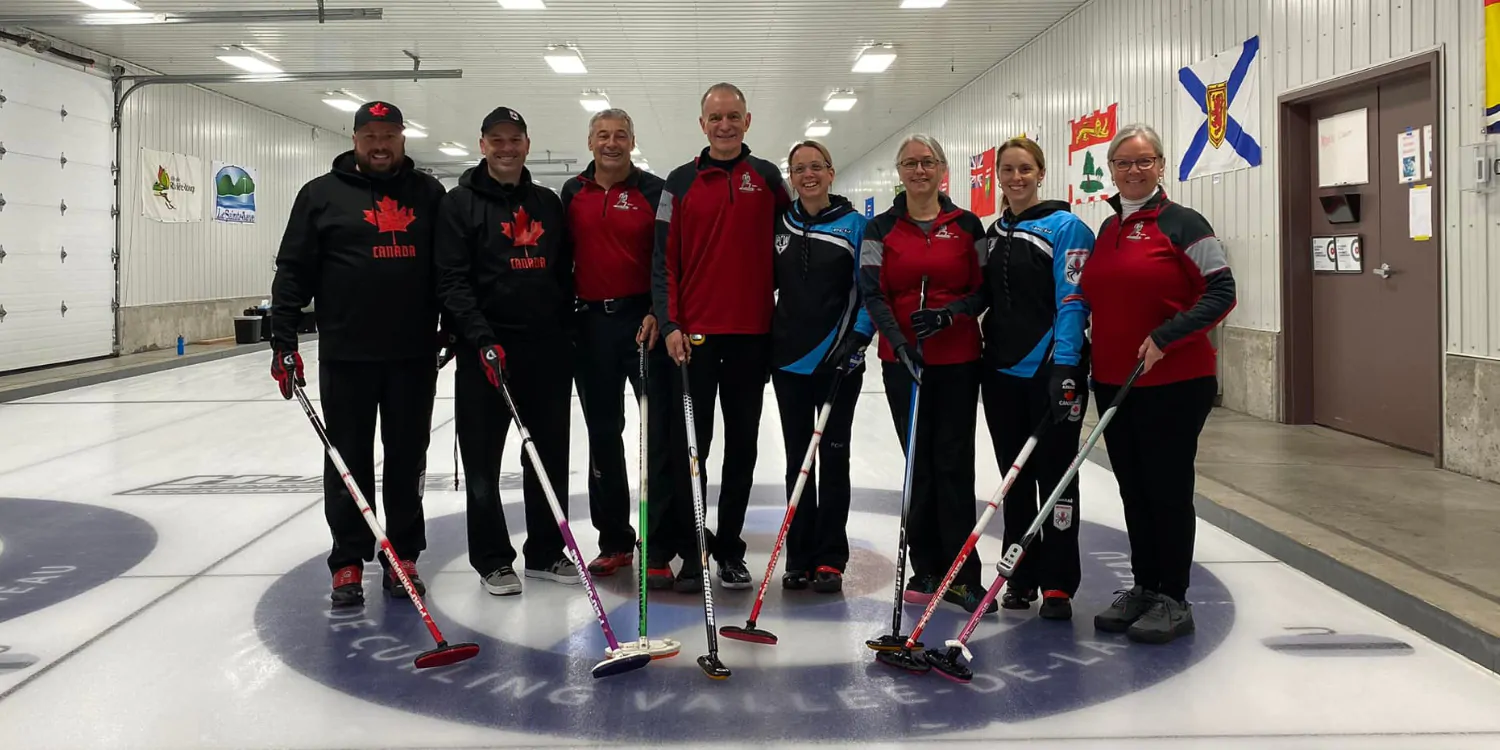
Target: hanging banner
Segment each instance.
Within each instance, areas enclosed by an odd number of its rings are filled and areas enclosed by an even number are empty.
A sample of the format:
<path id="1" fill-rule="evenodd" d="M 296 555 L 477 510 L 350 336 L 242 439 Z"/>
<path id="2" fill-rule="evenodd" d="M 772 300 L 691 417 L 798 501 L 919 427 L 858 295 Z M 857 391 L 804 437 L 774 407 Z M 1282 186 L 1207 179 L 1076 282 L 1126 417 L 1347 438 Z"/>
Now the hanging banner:
<path id="1" fill-rule="evenodd" d="M 866 218 L 874 218 L 875 214 L 875 199 L 872 195 L 865 198 L 864 209 L 864 214 Z"/>
<path id="2" fill-rule="evenodd" d="M 1260 43 L 1257 35 L 1235 47 L 1178 70 L 1177 116 L 1180 159 L 1178 180 L 1184 181 L 1203 176 L 1256 167 L 1262 163 L 1260 114 L 1259 61 Z"/>
<path id="3" fill-rule="evenodd" d="M 978 217 L 982 218 L 995 213 L 995 157 L 996 149 L 992 148 L 970 158 L 971 182 L 970 210 Z"/>
<path id="4" fill-rule="evenodd" d="M 214 204 L 214 221 L 223 223 L 254 224 L 256 220 L 256 171 L 252 168 L 214 160 L 213 164 Z"/>
<path id="5" fill-rule="evenodd" d="M 1068 171 L 1069 177 L 1068 198 L 1069 204 L 1078 205 L 1104 200 L 1107 192 L 1105 179 L 1108 147 L 1117 132 L 1117 103 L 1112 103 L 1103 111 L 1097 110 L 1077 120 L 1070 120 L 1071 135 L 1068 154 Z"/>
<path id="6" fill-rule="evenodd" d="M 201 162 L 197 157 L 142 148 L 140 153 L 142 209 L 145 217 L 161 222 L 172 223 L 199 222 L 203 220 L 203 196 L 199 188 L 203 172 Z"/>
<path id="7" fill-rule="evenodd" d="M 1485 37 L 1485 112 L 1486 132 L 1491 133 L 1500 133 L 1500 0 L 1484 0 Z"/>

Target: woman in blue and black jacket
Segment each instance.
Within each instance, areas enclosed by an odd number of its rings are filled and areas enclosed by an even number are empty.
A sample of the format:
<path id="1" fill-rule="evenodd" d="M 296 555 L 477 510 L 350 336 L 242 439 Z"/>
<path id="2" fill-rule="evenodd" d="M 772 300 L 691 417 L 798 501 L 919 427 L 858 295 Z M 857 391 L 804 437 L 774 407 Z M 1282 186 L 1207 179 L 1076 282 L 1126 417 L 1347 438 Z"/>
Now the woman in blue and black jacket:
<path id="1" fill-rule="evenodd" d="M 1009 470 L 1032 431 L 1045 419 L 1052 421 L 1003 503 L 1005 546 L 1017 542 L 1036 517 L 1040 505 L 1056 487 L 1077 453 L 1087 393 L 1088 351 L 1085 333 L 1090 313 L 1077 285 L 1096 239 L 1085 223 L 1071 212 L 1067 201 L 1041 201 L 1037 193 L 1045 174 L 1045 157 L 1037 143 L 1018 137 L 1003 144 L 997 152 L 997 175 L 1004 199 L 1002 216 L 987 231 L 993 243 L 984 270 L 989 307 L 982 324 L 984 368 L 982 388 L 986 419 L 1001 472 Z M 1042 592 L 1041 617 L 1049 619 L 1071 619 L 1071 600 L 1080 584 L 1078 477 L 1073 476 L 1012 579 L 1008 580 L 1002 607 L 1023 610 Z"/>
<path id="2" fill-rule="evenodd" d="M 858 253 L 867 220 L 843 197 L 829 193 L 835 175 L 828 149 L 814 140 L 795 145 L 787 158 L 791 184 L 798 197 L 776 220 L 774 278 L 778 291 L 772 326 L 773 384 L 780 413 L 787 463 L 786 486 L 789 500 L 815 428 L 816 417 L 841 369 L 842 380 L 818 448 L 817 461 L 809 472 L 787 540 L 784 589 L 804 589 L 810 584 L 816 592 L 839 592 L 849 555 L 846 526 L 850 503 L 850 440 L 855 407 L 862 383 L 864 353 L 876 329 L 864 309 L 857 283 Z"/>

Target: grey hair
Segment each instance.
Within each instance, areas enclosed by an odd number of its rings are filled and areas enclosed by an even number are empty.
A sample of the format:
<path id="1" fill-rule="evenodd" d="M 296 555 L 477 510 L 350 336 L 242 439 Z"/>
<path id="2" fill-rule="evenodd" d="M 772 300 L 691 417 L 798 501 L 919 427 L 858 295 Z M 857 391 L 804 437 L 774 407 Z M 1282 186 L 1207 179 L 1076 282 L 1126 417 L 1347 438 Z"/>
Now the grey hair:
<path id="1" fill-rule="evenodd" d="M 1124 142 L 1137 137 L 1143 138 L 1154 150 L 1158 158 L 1164 157 L 1165 153 L 1160 136 L 1151 126 L 1143 123 L 1133 123 L 1121 129 L 1111 143 L 1107 151 L 1107 159 L 1113 159 L 1117 151 Z"/>
<path id="2" fill-rule="evenodd" d="M 938 140 L 932 136 L 924 133 L 916 133 L 907 136 L 899 145 L 894 159 L 899 163 L 901 154 L 907 146 L 913 143 L 918 143 L 927 147 L 935 154 L 940 163 L 947 165 L 946 153 Z"/>
<path id="3" fill-rule="evenodd" d="M 626 124 L 627 130 L 633 138 L 634 134 L 633 120 L 625 110 L 617 108 L 609 108 L 596 113 L 591 118 L 589 124 L 589 130 L 591 134 L 595 127 L 600 120 L 607 119 L 612 119 L 623 120 Z"/>

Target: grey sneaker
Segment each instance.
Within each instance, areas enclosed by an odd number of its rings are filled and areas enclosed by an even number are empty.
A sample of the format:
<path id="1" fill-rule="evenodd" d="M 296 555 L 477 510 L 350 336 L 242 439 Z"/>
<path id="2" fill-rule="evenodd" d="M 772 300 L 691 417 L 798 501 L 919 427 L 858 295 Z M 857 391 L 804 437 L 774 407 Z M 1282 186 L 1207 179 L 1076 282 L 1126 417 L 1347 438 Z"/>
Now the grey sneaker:
<path id="1" fill-rule="evenodd" d="M 1166 595 L 1156 594 L 1153 603 L 1146 613 L 1128 628 L 1127 636 L 1131 641 L 1150 644 L 1163 644 L 1168 643 L 1180 636 L 1191 634 L 1195 629 L 1192 613 L 1191 604 L 1185 601 L 1180 602 Z"/>
<path id="2" fill-rule="evenodd" d="M 1118 596 L 1109 608 L 1094 617 L 1095 628 L 1102 631 L 1116 633 L 1126 632 L 1134 622 L 1142 617 L 1154 602 L 1156 594 L 1145 590 L 1143 586 L 1137 585 L 1128 590 L 1117 591 Z"/>
<path id="3" fill-rule="evenodd" d="M 510 596 L 520 594 L 522 589 L 521 580 L 511 566 L 504 566 L 499 569 L 490 573 L 483 578 L 483 585 L 486 591 L 492 595 L 499 596 Z"/>
<path id="4" fill-rule="evenodd" d="M 567 585 L 580 585 L 582 581 L 577 567 L 566 558 L 561 558 L 546 568 L 538 569 L 527 566 L 525 570 L 525 577 L 548 580 Z"/>

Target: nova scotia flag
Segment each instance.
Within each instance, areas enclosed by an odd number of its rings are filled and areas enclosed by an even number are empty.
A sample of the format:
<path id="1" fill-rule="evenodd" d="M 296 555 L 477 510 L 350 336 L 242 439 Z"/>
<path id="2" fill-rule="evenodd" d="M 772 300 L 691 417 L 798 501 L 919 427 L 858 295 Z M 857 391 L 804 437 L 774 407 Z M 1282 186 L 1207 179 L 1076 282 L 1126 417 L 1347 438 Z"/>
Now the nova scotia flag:
<path id="1" fill-rule="evenodd" d="M 1181 151 L 1178 179 L 1184 181 L 1198 177 L 1258 166 L 1262 163 L 1260 110 L 1259 63 L 1260 42 L 1257 35 L 1241 44 L 1178 71 L 1177 137 Z"/>

